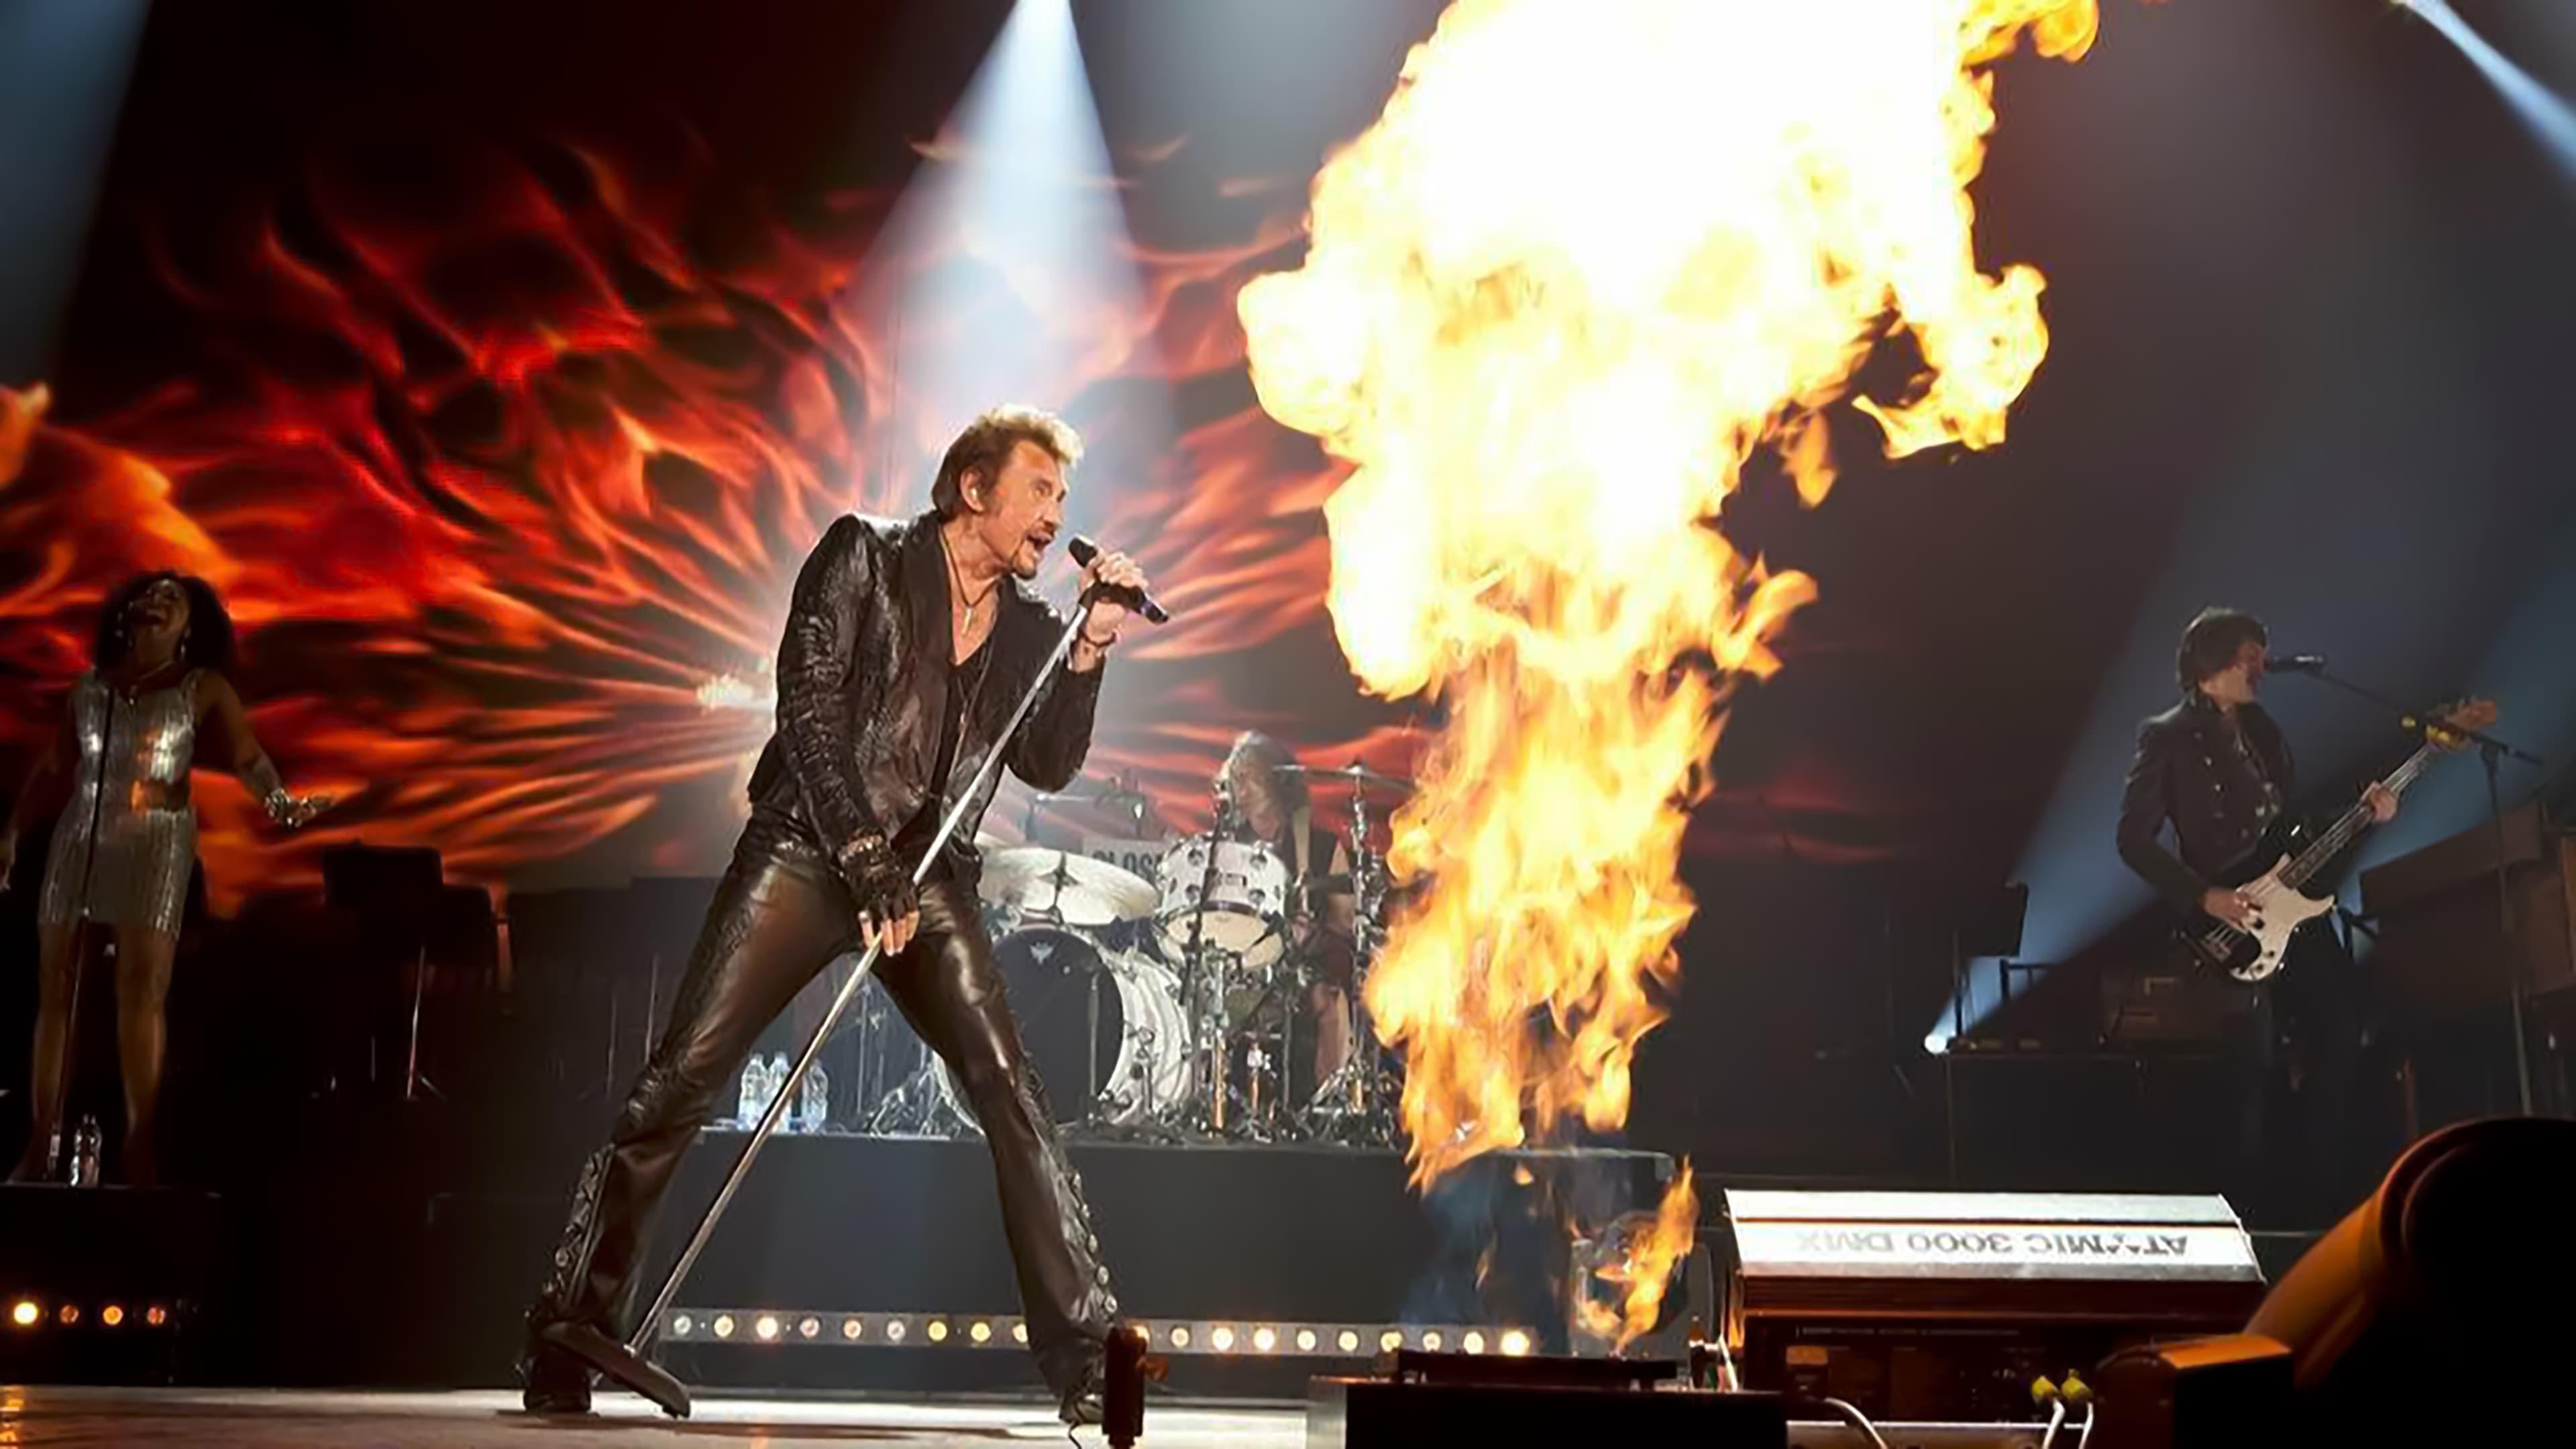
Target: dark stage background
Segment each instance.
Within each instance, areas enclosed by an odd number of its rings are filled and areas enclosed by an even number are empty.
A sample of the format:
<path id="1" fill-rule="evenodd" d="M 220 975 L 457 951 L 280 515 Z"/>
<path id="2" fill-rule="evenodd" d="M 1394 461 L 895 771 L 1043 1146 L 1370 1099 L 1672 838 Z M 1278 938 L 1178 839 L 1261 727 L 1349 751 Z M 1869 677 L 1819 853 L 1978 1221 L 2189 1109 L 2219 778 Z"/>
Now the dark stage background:
<path id="1" fill-rule="evenodd" d="M 1260 726 L 1322 759 L 1407 763 L 1414 708 L 1359 697 L 1322 610 L 1331 463 L 1254 406 L 1231 302 L 1244 278 L 1294 262 L 1305 187 L 1323 153 L 1373 119 L 1433 0 L 1078 0 L 1073 8 L 1133 244 L 1134 293 L 1037 303 L 995 249 L 894 227 L 907 187 L 976 162 L 942 128 L 1009 9 L 993 0 L 907 7 L 842 0 L 380 4 L 244 0 L 153 7 L 52 362 L 0 402 L 0 769 L 12 782 L 55 719 L 103 590 L 137 568 L 174 565 L 212 578 L 244 627 L 240 681 L 267 744 L 296 782 L 349 796 L 324 826 L 288 842 L 260 835 L 236 787 L 202 781 L 211 923 L 191 959 L 281 959 L 319 979 L 364 952 L 293 915 L 333 844 L 435 847 L 451 881 L 523 896 L 720 871 L 767 721 L 761 681 L 796 565 L 834 513 L 922 507 L 933 456 L 962 418 L 929 410 L 908 368 L 924 356 L 1087 338 L 1028 400 L 1065 410 L 1092 439 L 1071 523 L 1142 554 L 1181 620 L 1121 650 L 1094 768 L 1136 774 L 1185 822 L 1227 737 Z M 2575 188 L 2467 66 L 2389 6 L 2339 0 L 2110 0 L 2100 47 L 2083 65 L 2004 64 L 1999 135 L 1978 193 L 1981 263 L 2039 266 L 2052 349 L 2001 450 L 1877 466 L 1861 428 L 1822 507 L 1757 483 L 1728 532 L 1822 585 L 1781 643 L 1786 669 L 1740 698 L 1686 865 L 1704 909 L 1684 942 L 1684 995 L 1642 1059 L 1635 1139 L 1695 1156 L 1705 1179 L 1760 1172 L 1935 1181 L 1950 1170 L 1948 1084 L 1921 1044 L 1950 990 L 1954 932 L 2008 879 L 2033 883 L 2028 957 L 2072 957 L 2131 914 L 2108 814 L 2134 721 L 2168 702 L 2170 639 L 2200 604 L 2224 600 L 2270 616 L 2280 648 L 2329 650 L 2350 671 L 2413 698 L 2492 689 L 2521 741 L 2555 757 L 2576 747 L 2565 617 L 2576 513 L 2564 447 Z M 305 976 L 239 965 L 180 984 L 182 1077 L 323 1101 L 350 1082 Z M 594 1058 L 579 1080 L 557 1061 L 450 1112 L 454 1138 L 537 1092 L 579 1120 L 438 1160 L 550 1201 L 609 1104 Z M 2204 1184 L 2202 1084 L 2162 1091 L 2132 1074 L 2100 1092 L 2171 1150 L 1964 1159 L 1986 1181 L 2123 1174 L 2139 1186 Z M 2360 709 L 2274 682 L 2314 803 L 2337 803 L 2405 747 Z M 2460 5 L 2553 82 L 2576 82 L 2576 37 L 2528 3 Z M 976 300 L 905 336 L 866 299 L 932 281 Z M 2392 835 L 2390 849 L 2469 822 L 2468 766 Z M 552 1050 L 535 1007 L 470 1003 L 530 1055 Z M 1628 135 L 1573 115 L 1608 147 L 1655 147 L 1689 185 L 1691 138 Z M 683 909 L 631 953 L 676 963 L 695 922 Z M 241 1021 L 283 1023 L 246 1073 Z"/>

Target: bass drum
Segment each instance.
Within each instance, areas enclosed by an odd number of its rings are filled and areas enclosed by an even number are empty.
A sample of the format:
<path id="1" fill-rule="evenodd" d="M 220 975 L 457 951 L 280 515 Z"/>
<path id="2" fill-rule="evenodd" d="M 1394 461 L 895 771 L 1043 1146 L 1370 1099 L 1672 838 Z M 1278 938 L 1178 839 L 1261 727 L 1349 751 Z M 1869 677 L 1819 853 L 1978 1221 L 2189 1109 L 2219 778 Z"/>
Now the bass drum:
<path id="1" fill-rule="evenodd" d="M 1082 1124 L 1132 1125 L 1159 1120 L 1179 1106 L 1186 1091 L 1188 1036 L 1176 979 L 1168 969 L 1147 957 L 1105 947 L 1081 932 L 1041 926 L 997 939 L 994 951 L 1025 1052 L 1039 1075 L 1058 1126 Z M 943 1061 L 937 1073 L 942 1101 L 959 1120 L 974 1123 L 964 1092 Z"/>

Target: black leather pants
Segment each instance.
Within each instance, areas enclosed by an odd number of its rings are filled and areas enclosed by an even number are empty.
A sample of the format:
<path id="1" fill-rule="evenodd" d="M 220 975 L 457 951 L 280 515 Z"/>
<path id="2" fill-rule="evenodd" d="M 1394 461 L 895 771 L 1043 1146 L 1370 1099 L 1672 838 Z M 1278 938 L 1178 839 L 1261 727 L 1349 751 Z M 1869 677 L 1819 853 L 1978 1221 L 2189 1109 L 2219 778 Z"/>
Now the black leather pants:
<path id="1" fill-rule="evenodd" d="M 588 1160 L 576 1185 L 571 1213 L 529 1321 L 532 1329 L 556 1321 L 584 1322 L 618 1338 L 657 1204 L 686 1149 L 737 1077 L 756 1038 L 808 980 L 855 942 L 853 907 L 828 862 L 796 823 L 763 810 L 747 827 L 698 940 L 665 1034 L 624 1105 L 608 1143 Z M 943 878 L 924 888 L 919 932 L 901 956 L 879 965 L 880 980 L 916 1031 L 956 1074 L 993 1154 L 1007 1241 L 1014 1258 L 1031 1345 L 1049 1385 L 1061 1393 L 1096 1359 L 1117 1310 L 1077 1180 L 1056 1138 L 1042 1087 L 1026 1060 L 971 890 Z"/>

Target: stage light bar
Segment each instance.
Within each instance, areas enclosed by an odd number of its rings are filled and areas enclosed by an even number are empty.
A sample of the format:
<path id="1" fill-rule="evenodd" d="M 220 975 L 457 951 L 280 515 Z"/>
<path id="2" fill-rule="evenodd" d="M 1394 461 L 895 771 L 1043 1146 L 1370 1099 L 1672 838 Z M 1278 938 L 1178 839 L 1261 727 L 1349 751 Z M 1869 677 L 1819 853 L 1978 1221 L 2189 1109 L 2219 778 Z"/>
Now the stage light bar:
<path id="1" fill-rule="evenodd" d="M 1524 1357 L 1533 1351 L 1534 1337 L 1525 1329 L 1504 1326 L 1319 1323 L 1253 1319 L 1137 1319 L 1129 1325 L 1143 1333 L 1152 1353 L 1201 1357 L 1268 1357 L 1355 1360 L 1404 1348 Z M 662 1336 L 666 1342 L 752 1344 L 757 1346 L 878 1347 L 1019 1351 L 1029 1342 L 1024 1319 L 992 1315 L 921 1313 L 821 1313 L 769 1308 L 676 1308 L 664 1316 Z"/>
<path id="2" fill-rule="evenodd" d="M 167 1328 L 172 1322 L 172 1309 L 155 1303 L 135 1310 L 116 1302 L 104 1302 L 93 1309 L 79 1303 L 64 1301 L 49 1306 L 32 1296 L 0 1300 L 7 1302 L 6 1318 L 9 1325 L 19 1330 L 37 1330 L 53 1326 L 74 1330 L 92 1324 L 107 1330 L 125 1329 L 130 1325 L 153 1329 Z"/>

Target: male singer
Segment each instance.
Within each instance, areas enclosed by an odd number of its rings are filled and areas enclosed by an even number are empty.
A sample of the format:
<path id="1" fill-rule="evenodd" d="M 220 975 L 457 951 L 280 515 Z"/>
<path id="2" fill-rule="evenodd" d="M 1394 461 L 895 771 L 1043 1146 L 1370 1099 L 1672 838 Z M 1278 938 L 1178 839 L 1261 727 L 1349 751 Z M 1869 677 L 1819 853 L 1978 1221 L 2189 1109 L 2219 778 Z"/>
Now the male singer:
<path id="1" fill-rule="evenodd" d="M 631 1090 L 608 1141 L 585 1165 L 547 1278 L 530 1312 L 524 1403 L 534 1413 L 585 1413 L 593 1369 L 605 1369 L 678 1412 L 686 1405 L 676 1385 L 621 1358 L 614 1346 L 657 1199 L 761 1030 L 824 965 L 857 944 L 882 947 L 879 977 L 913 1026 L 957 1076 L 990 1146 L 1033 1352 L 1067 1423 L 1098 1423 L 1103 1345 L 1118 1308 L 1081 1193 L 1016 1030 L 976 906 L 976 826 L 997 781 L 988 777 L 918 892 L 909 880 L 947 811 L 974 783 L 1014 705 L 1045 665 L 1065 622 L 1027 586 L 1057 533 L 1079 438 L 1063 421 L 1035 409 L 1002 406 L 977 417 L 949 446 L 933 484 L 933 510 L 907 522 L 843 517 L 832 525 L 799 574 L 779 656 L 777 726 L 750 783 L 753 811 L 708 915 L 659 1046 Z M 1003 758 L 1011 771 L 1043 791 L 1074 780 L 1089 746 L 1103 663 L 1146 579 L 1125 555 L 1103 552 L 1082 575 L 1094 612 Z"/>

